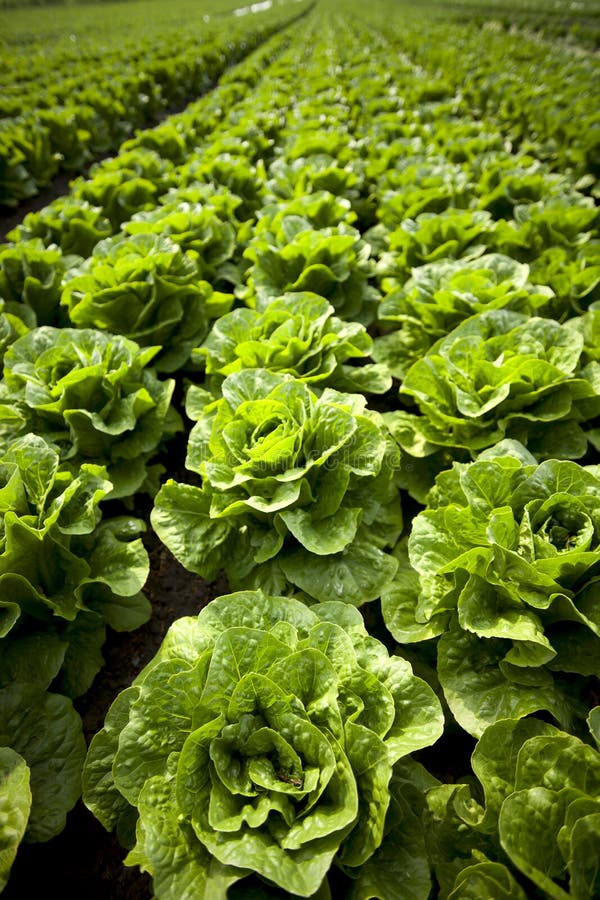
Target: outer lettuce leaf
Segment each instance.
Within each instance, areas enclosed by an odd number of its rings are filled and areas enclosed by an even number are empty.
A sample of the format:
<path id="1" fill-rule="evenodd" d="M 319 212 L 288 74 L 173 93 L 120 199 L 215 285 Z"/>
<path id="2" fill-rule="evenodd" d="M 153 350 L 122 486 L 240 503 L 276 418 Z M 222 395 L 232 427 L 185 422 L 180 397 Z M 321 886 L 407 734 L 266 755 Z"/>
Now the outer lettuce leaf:
<path id="1" fill-rule="evenodd" d="M 30 770 L 22 756 L 8 747 L 1 747 L 0 752 L 0 835 L 0 892 L 6 886 L 14 858 L 27 826 L 31 805 Z"/>
<path id="2" fill-rule="evenodd" d="M 391 798 L 385 824 L 385 835 L 381 845 L 370 858 L 356 873 L 356 880 L 349 893 L 351 900 L 370 900 L 376 898 L 388 900 L 395 896 L 401 900 L 425 900 L 430 896 L 431 881 L 422 816 L 423 796 L 419 789 L 422 778 L 421 769 L 418 764 L 409 759 L 405 759 L 396 764 L 389 787 Z M 426 775 L 428 788 L 433 780 Z"/>
<path id="3" fill-rule="evenodd" d="M 127 860 L 151 871 L 157 898 L 178 896 L 193 889 L 198 896 L 225 898 L 227 886 L 254 871 L 290 893 L 307 897 L 317 894 L 331 865 L 337 860 L 351 869 L 360 867 L 377 851 L 388 832 L 416 847 L 404 820 L 411 810 L 399 799 L 399 808 L 387 822 L 392 763 L 436 739 L 441 730 L 441 712 L 433 691 L 413 675 L 407 662 L 389 657 L 384 647 L 366 633 L 359 613 L 336 601 L 308 607 L 296 600 L 243 591 L 214 601 L 199 616 L 174 623 L 157 655 L 112 707 L 103 731 L 93 739 L 84 773 L 84 800 L 108 828 L 127 819 L 131 806 L 138 811 L 136 845 Z M 416 868 L 424 886 L 427 877 L 420 860 Z"/>
<path id="4" fill-rule="evenodd" d="M 327 389 L 318 398 L 302 382 L 260 368 L 229 375 L 222 385 L 223 397 L 215 402 L 207 392 L 192 390 L 187 412 L 199 418 L 189 437 L 187 467 L 203 476 L 202 487 L 168 481 L 158 494 L 151 521 L 159 536 L 187 568 L 211 578 L 223 567 L 234 585 L 279 583 L 279 591 L 294 585 L 316 599 L 344 598 L 356 606 L 379 595 L 396 570 L 396 563 L 385 551 L 397 538 L 402 527 L 401 512 L 389 452 L 389 442 L 379 416 L 366 410 L 364 398 Z"/>
<path id="5" fill-rule="evenodd" d="M 484 898 L 492 897 L 498 900 L 526 900 L 527 895 L 506 866 L 498 862 L 482 861 L 466 867 L 457 875 L 454 888 L 448 896 L 449 900 L 484 900 Z"/>
<path id="6" fill-rule="evenodd" d="M 8 745 L 24 759 L 31 772 L 30 783 L 32 800 L 25 838 L 31 841 L 46 841 L 63 830 L 67 813 L 79 798 L 81 787 L 81 771 L 86 750 L 79 717 L 66 697 L 48 693 L 30 684 L 17 683 L 0 690 L 0 728 L 3 735 L 8 737 Z"/>

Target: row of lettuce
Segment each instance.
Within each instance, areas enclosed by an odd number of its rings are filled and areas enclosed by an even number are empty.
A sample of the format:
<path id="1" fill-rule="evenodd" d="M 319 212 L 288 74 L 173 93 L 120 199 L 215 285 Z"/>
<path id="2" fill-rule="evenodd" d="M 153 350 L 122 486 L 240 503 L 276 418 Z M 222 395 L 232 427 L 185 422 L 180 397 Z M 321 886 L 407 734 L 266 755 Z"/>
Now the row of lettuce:
<path id="1" fill-rule="evenodd" d="M 190 7 L 180 0 L 179 6 L 169 6 L 168 17 L 159 5 L 126 4 L 119 31 L 110 16 L 111 28 L 106 32 L 106 10 L 92 9 L 86 17 L 79 13 L 79 32 L 72 23 L 62 40 L 53 41 L 38 30 L 38 42 L 10 45 L 3 54 L 3 66 L 0 72 L 0 206 L 15 206 L 49 184 L 58 172 L 79 172 L 95 159 L 117 149 L 137 128 L 147 126 L 170 110 L 210 89 L 227 67 L 238 61 L 298 13 L 299 7 L 277 7 L 248 16 L 206 15 L 206 8 Z M 105 27 L 97 28 L 100 17 Z"/>
<path id="2" fill-rule="evenodd" d="M 487 30 L 502 30 L 521 37 L 524 33 L 527 37 L 550 42 L 564 41 L 574 49 L 598 50 L 600 46 L 600 7 L 596 0 L 592 0 L 566 5 L 558 0 L 548 0 L 541 4 L 532 0 L 506 0 L 502 3 L 492 0 L 456 0 L 451 5 L 434 3 L 429 4 L 430 14 L 462 22 L 467 21 Z"/>
<path id="3" fill-rule="evenodd" d="M 147 570 L 139 520 L 103 504 L 115 498 L 131 510 L 142 492 L 154 497 L 151 525 L 185 567 L 211 580 L 223 568 L 235 593 L 172 625 L 159 653 L 113 706 L 90 748 L 83 774 L 84 801 L 130 850 L 127 862 L 151 873 L 157 898 L 295 895 L 357 898 L 447 897 L 595 897 L 600 891 L 594 860 L 600 847 L 598 669 L 600 642 L 599 295 L 598 213 L 592 200 L 529 151 L 511 153 L 499 128 L 464 114 L 462 100 L 393 48 L 384 7 L 370 21 L 317 9 L 299 26 L 271 38 L 192 108 L 139 136 L 47 208 L 27 216 L 0 253 L 4 374 L 0 389 L 3 540 L 0 663 L 4 780 L 4 881 L 21 838 L 43 841 L 59 831 L 80 790 L 85 746 L 71 700 L 86 691 L 101 664 L 106 628 L 133 629 L 150 614 L 141 590 Z M 462 731 L 478 741 L 472 758 L 452 762 L 450 778 L 436 779 L 412 754 Z M 165 479 L 162 450 L 171 438 L 187 441 L 187 482 Z M 356 607 L 380 599 L 383 621 L 370 636 Z M 411 523 L 403 521 L 401 495 L 406 492 L 422 507 Z"/>
<path id="4" fill-rule="evenodd" d="M 427 71 L 437 73 L 440 83 L 457 96 L 461 113 L 491 119 L 515 148 L 531 151 L 557 172 L 570 171 L 581 189 L 598 196 L 600 172 L 600 95 L 597 54 L 569 47 L 559 40 L 541 40 L 524 32 L 505 32 L 496 28 L 493 23 L 482 24 L 480 16 L 470 17 L 463 6 L 466 21 L 449 21 L 444 13 L 432 16 L 431 7 L 419 8 L 406 4 L 396 26 L 390 25 L 396 50 L 408 54 Z M 585 15 L 585 6 L 579 3 L 571 16 Z M 535 12 L 543 14 L 538 4 Z M 589 37 L 593 29 L 585 29 Z"/>

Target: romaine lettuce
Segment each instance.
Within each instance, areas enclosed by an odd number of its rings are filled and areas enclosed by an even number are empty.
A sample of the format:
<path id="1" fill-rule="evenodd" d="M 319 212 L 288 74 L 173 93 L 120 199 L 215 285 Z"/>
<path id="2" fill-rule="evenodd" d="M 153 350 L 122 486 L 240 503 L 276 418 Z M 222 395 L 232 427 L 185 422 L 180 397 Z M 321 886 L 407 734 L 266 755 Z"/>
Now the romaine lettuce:
<path id="1" fill-rule="evenodd" d="M 228 311 L 234 296 L 214 292 L 210 284 L 202 279 L 195 251 L 184 251 L 167 237 L 151 233 L 141 233 L 130 237 L 120 234 L 98 243 L 92 256 L 79 267 L 71 269 L 63 290 L 61 302 L 67 309 L 69 318 L 73 324 L 83 328 L 95 328 L 128 337 L 143 347 L 161 347 L 154 364 L 157 369 L 170 372 L 185 365 L 192 349 L 206 337 L 209 319 Z"/>
<path id="2" fill-rule="evenodd" d="M 498 309 L 472 316 L 440 340 L 408 369 L 401 386 L 401 397 L 411 398 L 419 408 L 420 415 L 403 411 L 386 413 L 385 418 L 393 436 L 407 456 L 405 467 L 406 484 L 418 499 L 423 499 L 436 474 L 455 458 L 464 461 L 507 437 L 524 443 L 536 457 L 578 459 L 585 454 L 589 443 L 582 423 L 593 419 L 600 410 L 600 382 L 598 364 L 579 366 L 584 338 L 551 319 L 531 318 L 524 314 Z"/>
<path id="3" fill-rule="evenodd" d="M 151 521 L 160 538 L 186 567 L 211 579 L 224 567 L 233 585 L 276 586 L 279 591 L 294 586 L 319 601 L 340 597 L 356 605 L 377 598 L 396 570 L 396 563 L 384 549 L 393 545 L 401 529 L 402 519 L 389 438 L 378 414 L 366 410 L 364 396 L 340 393 L 326 387 L 319 398 L 305 384 L 288 376 L 253 368 L 228 376 L 222 386 L 222 398 L 217 400 L 197 387 L 188 393 L 188 414 L 198 420 L 190 435 L 186 466 L 202 476 L 202 487 L 168 480 L 157 495 Z"/>
<path id="4" fill-rule="evenodd" d="M 365 358 L 371 353 L 373 343 L 362 324 L 343 321 L 334 315 L 334 309 L 324 298 L 308 293 L 290 293 L 275 299 L 263 310 L 237 309 L 217 320 L 203 345 L 192 351 L 191 358 L 205 369 L 211 389 L 216 393 L 226 375 L 246 369 L 263 368 L 273 372 L 289 373 L 298 379 L 316 387 L 328 386 L 343 390 L 383 393 L 391 387 L 392 382 L 385 366 L 373 365 L 355 366 L 344 364 L 348 358 Z"/>
<path id="5" fill-rule="evenodd" d="M 540 709 L 548 710 L 566 729 L 590 710 L 585 700 L 590 678 L 598 677 L 600 653 L 600 618 L 596 599 L 600 569 L 600 471 L 597 466 L 581 466 L 572 461 L 551 459 L 538 465 L 522 446 L 506 441 L 471 464 L 455 464 L 452 469 L 440 474 L 429 496 L 428 507 L 414 518 L 408 543 L 398 548 L 399 568 L 395 584 L 383 594 L 383 615 L 391 632 L 400 642 L 418 642 L 438 637 L 438 676 L 449 705 L 460 726 L 476 736 L 499 718 L 523 716 Z"/>
<path id="6" fill-rule="evenodd" d="M 293 895 L 313 896 L 334 864 L 356 873 L 374 855 L 399 817 L 386 824 L 393 764 L 410 752 L 435 742 L 442 728 L 441 708 L 433 692 L 400 657 L 390 657 L 382 644 L 367 635 L 359 612 L 337 601 L 308 606 L 290 598 L 266 596 L 260 592 L 241 592 L 216 599 L 195 618 L 180 619 L 172 625 L 159 652 L 109 710 L 104 729 L 92 740 L 84 773 L 84 801 L 106 828 L 120 827 L 122 835 L 137 813 L 136 842 L 126 861 L 150 871 L 159 900 L 179 900 L 184 896 L 225 900 L 227 888 L 253 871 Z M 379 870 L 393 865 L 393 858 L 381 858 Z M 395 831 L 413 846 L 406 828 Z"/>
<path id="7" fill-rule="evenodd" d="M 112 497 L 127 497 L 142 489 L 151 474 L 148 464 L 164 436 L 172 434 L 178 425 L 178 416 L 169 408 L 174 381 L 160 381 L 148 364 L 158 352 L 156 346 L 140 349 L 136 343 L 125 338 L 89 329 L 53 328 L 48 326 L 32 330 L 14 342 L 5 354 L 4 379 L 0 384 L 0 435 L 4 446 L 18 435 L 33 431 L 60 448 L 62 458 L 74 463 L 93 462 L 106 466 L 113 486 Z"/>

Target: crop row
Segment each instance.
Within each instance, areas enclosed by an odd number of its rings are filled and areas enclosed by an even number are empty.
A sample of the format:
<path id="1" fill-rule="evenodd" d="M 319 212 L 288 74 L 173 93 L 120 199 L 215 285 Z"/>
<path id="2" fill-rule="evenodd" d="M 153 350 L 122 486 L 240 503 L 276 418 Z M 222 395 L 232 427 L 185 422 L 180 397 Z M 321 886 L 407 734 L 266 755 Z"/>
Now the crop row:
<path id="1" fill-rule="evenodd" d="M 293 17 L 284 7 L 244 17 L 229 15 L 211 18 L 195 9 L 187 18 L 183 38 L 181 21 L 168 23 L 133 4 L 127 24 L 137 36 L 118 42 L 102 33 L 94 36 L 71 33 L 70 38 L 49 49 L 46 41 L 14 48 L 5 57 L 0 83 L 0 206 L 13 206 L 47 186 L 59 171 L 81 171 L 95 158 L 114 150 L 138 128 L 150 124 L 168 109 L 193 99 L 214 85 L 220 75 Z M 92 83 L 89 77 L 91 67 L 95 73 Z"/>
<path id="2" fill-rule="evenodd" d="M 114 704 L 89 750 L 83 774 L 84 802 L 130 849 L 127 862 L 151 873 L 157 898 L 289 895 L 350 898 L 453 897 L 598 896 L 594 854 L 600 843 L 598 674 L 600 553 L 598 212 L 592 199 L 525 149 L 511 153 L 501 129 L 472 117 L 439 77 L 429 78 L 383 35 L 379 14 L 335 16 L 325 7 L 268 40 L 195 105 L 136 138 L 47 208 L 27 216 L 0 253 L 4 374 L 0 389 L 4 545 L 0 581 L 7 589 L 0 654 L 0 731 L 14 736 L 4 753 L 4 801 L 16 812 L 4 878 L 21 837 L 42 841 L 58 831 L 78 794 L 85 749 L 71 699 L 86 691 L 99 667 L 107 628 L 132 629 L 150 613 L 141 591 L 146 571 L 140 520 L 129 514 L 143 493 L 153 496 L 152 526 L 185 567 L 211 580 L 223 569 L 235 593 L 211 602 L 198 616 L 174 622 L 158 654 Z M 475 746 L 473 757 L 449 761 L 418 752 L 438 741 L 442 758 L 460 732 Z M 164 479 L 169 452 L 179 441 L 187 445 L 187 480 Z"/>
<path id="3" fill-rule="evenodd" d="M 600 130 L 598 72 L 597 56 L 592 53 L 579 53 L 559 41 L 554 46 L 526 34 L 509 34 L 484 26 L 483 35 L 481 22 L 449 22 L 443 18 L 435 19 L 404 6 L 401 17 L 386 23 L 386 33 L 393 34 L 393 47 L 407 54 L 427 72 L 439 72 L 439 91 L 446 87 L 450 94 L 457 92 L 460 114 L 482 118 L 495 124 L 514 147 L 528 152 L 547 163 L 555 171 L 572 173 L 580 188 L 597 196 L 600 173 Z"/>
<path id="4" fill-rule="evenodd" d="M 564 40 L 572 47 L 579 49 L 598 50 L 600 46 L 600 7 L 595 0 L 587 0 L 566 6 L 559 0 L 546 0 L 542 4 L 531 0 L 507 0 L 503 3 L 498 3 L 493 0 L 454 0 L 451 4 L 438 4 L 434 2 L 430 6 L 430 14 L 463 22 L 468 21 L 487 31 L 501 29 L 512 34 L 522 35 L 554 42 Z"/>

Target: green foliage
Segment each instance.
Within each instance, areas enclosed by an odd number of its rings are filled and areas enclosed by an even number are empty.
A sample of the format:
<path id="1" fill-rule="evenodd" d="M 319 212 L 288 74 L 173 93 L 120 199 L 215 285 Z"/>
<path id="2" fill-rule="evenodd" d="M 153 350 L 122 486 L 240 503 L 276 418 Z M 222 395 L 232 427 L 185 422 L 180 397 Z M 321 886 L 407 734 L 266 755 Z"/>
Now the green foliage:
<path id="1" fill-rule="evenodd" d="M 101 240 L 112 235 L 112 226 L 99 207 L 95 207 L 86 202 L 68 196 L 59 198 L 37 212 L 28 213 L 21 224 L 11 231 L 8 237 L 22 248 L 25 242 L 38 237 L 46 248 L 55 243 L 65 254 L 74 254 L 84 258 L 91 254 L 95 245 Z"/>
<path id="2" fill-rule="evenodd" d="M 372 352 L 373 342 L 363 326 L 355 322 L 345 322 L 334 315 L 334 309 L 323 297 L 307 292 L 287 294 L 272 300 L 264 310 L 238 309 L 220 318 L 214 325 L 202 346 L 192 351 L 192 360 L 204 367 L 212 390 L 216 392 L 227 375 L 244 370 L 259 368 L 288 374 L 315 387 L 328 386 L 342 390 L 384 393 L 392 384 L 384 366 L 371 365 L 355 366 L 344 364 L 348 358 L 365 358 Z"/>
<path id="3" fill-rule="evenodd" d="M 485 730 L 473 753 L 472 764 L 483 793 L 483 806 L 477 801 L 480 792 L 467 784 L 441 785 L 427 792 L 426 834 L 429 845 L 434 854 L 436 876 L 440 886 L 439 896 L 443 898 L 477 898 L 489 896 L 523 900 L 539 891 L 541 896 L 563 899 L 569 897 L 591 900 L 600 890 L 597 861 L 600 844 L 600 754 L 581 740 L 536 719 L 505 718 Z"/>
<path id="4" fill-rule="evenodd" d="M 583 467 L 574 462 L 551 459 L 538 465 L 522 446 L 506 441 L 471 464 L 459 464 L 439 475 L 428 499 L 428 507 L 414 518 L 408 544 L 398 547 L 399 567 L 396 582 L 383 596 L 383 613 L 389 629 L 400 642 L 418 642 L 438 637 L 438 674 L 447 701 L 457 721 L 469 732 L 478 736 L 487 725 L 501 718 L 521 716 L 545 708 L 568 730 L 576 717 L 588 715 L 583 698 L 586 680 L 597 675 L 600 646 L 600 624 L 595 598 L 600 557 L 600 474 L 597 466 Z"/>
<path id="5" fill-rule="evenodd" d="M 92 255 L 80 267 L 71 269 L 63 291 L 61 303 L 66 307 L 71 322 L 82 328 L 96 328 L 129 338 L 142 347 L 161 348 L 153 363 L 158 370 L 172 372 L 186 363 L 192 349 L 207 335 L 209 318 L 227 311 L 234 297 L 214 292 L 209 282 L 201 280 L 196 251 L 185 251 L 168 238 L 154 233 L 141 233 L 131 237 L 118 235 L 97 244 Z"/>
<path id="6" fill-rule="evenodd" d="M 22 756 L 8 747 L 1 747 L 0 753 L 0 892 L 6 886 L 11 867 L 15 857 L 18 846 L 24 835 L 31 807 L 30 770 Z"/>
<path id="7" fill-rule="evenodd" d="M 370 248 L 355 229 L 344 224 L 314 230 L 309 221 L 299 216 L 285 215 L 271 224 L 275 231 L 259 229 L 244 254 L 252 263 L 249 270 L 248 292 L 245 298 L 248 305 L 263 309 L 276 297 L 288 292 L 309 292 L 316 293 L 328 299 L 339 317 L 369 324 L 375 317 L 379 292 L 368 283 L 372 270 L 369 260 Z"/>
<path id="8" fill-rule="evenodd" d="M 340 598 L 356 605 L 377 598 L 395 571 L 396 563 L 384 550 L 394 543 L 402 527 L 400 504 L 389 455 L 389 441 L 380 416 L 365 409 L 365 399 L 361 395 L 342 394 L 328 388 L 318 397 L 301 381 L 258 368 L 230 375 L 223 383 L 221 400 L 197 388 L 188 394 L 188 413 L 198 420 L 189 437 L 187 467 L 203 477 L 202 487 L 168 481 L 158 494 L 152 516 L 153 527 L 178 559 L 188 568 L 211 579 L 223 567 L 233 584 L 276 585 L 281 590 L 294 586 L 319 601 Z"/>
<path id="9" fill-rule="evenodd" d="M 73 807 L 81 792 L 81 772 L 86 750 L 85 742 L 81 730 L 81 721 L 68 698 L 41 689 L 35 685 L 23 682 L 18 682 L 0 690 L 0 730 L 3 746 L 0 750 L 4 776 L 0 792 L 0 805 L 5 807 L 10 802 L 7 818 L 2 824 L 4 831 L 0 853 L 3 877 L 26 821 L 25 838 L 31 841 L 46 841 L 60 832 L 64 827 L 67 812 Z"/>
<path id="10" fill-rule="evenodd" d="M 472 316 L 440 340 L 408 369 L 401 386 L 401 396 L 412 397 L 421 414 L 400 411 L 387 413 L 385 418 L 395 439 L 411 461 L 414 471 L 407 470 L 406 485 L 418 499 L 423 499 L 436 474 L 455 458 L 465 460 L 505 438 L 515 439 L 526 445 L 537 457 L 577 459 L 585 454 L 589 442 L 581 423 L 593 419 L 600 410 L 600 395 L 597 363 L 579 367 L 584 338 L 555 321 L 504 310 L 494 310 Z"/>
<path id="11" fill-rule="evenodd" d="M 436 740 L 442 728 L 441 710 L 431 688 L 413 675 L 408 662 L 388 655 L 383 645 L 368 636 L 358 612 L 337 601 L 308 606 L 290 598 L 265 596 L 262 592 L 243 592 L 216 599 L 196 618 L 180 619 L 169 631 L 158 654 L 136 679 L 135 685 L 117 698 L 102 730 L 92 741 L 84 774 L 84 800 L 109 830 L 137 813 L 136 841 L 127 861 L 151 872 L 157 898 L 177 898 L 194 891 L 196 897 L 226 898 L 227 888 L 253 871 L 292 894 L 307 897 L 317 893 L 332 864 L 358 871 L 377 851 L 398 820 L 387 821 L 393 764 L 409 753 Z M 396 871 L 394 858 L 380 853 L 376 861 L 382 882 Z"/>
<path id="12" fill-rule="evenodd" d="M 91 462 L 106 466 L 113 488 L 111 497 L 127 497 L 151 485 L 149 462 L 164 436 L 170 435 L 177 426 L 176 415 L 170 408 L 170 398 L 174 386 L 172 381 L 160 382 L 148 365 L 159 349 L 152 346 L 142 350 L 132 340 L 88 329 L 58 329 L 47 326 L 33 330 L 13 343 L 5 355 L 4 379 L 0 387 L 0 433 L 5 444 L 18 435 L 33 431 L 61 449 L 61 458 L 75 464 Z"/>
<path id="13" fill-rule="evenodd" d="M 444 259 L 415 269 L 403 287 L 387 295 L 380 304 L 377 317 L 385 326 L 399 329 L 376 340 L 374 357 L 380 362 L 387 364 L 393 375 L 401 379 L 405 377 L 411 365 L 427 353 L 437 340 L 446 336 L 463 321 L 476 314 L 493 309 L 506 309 L 529 315 L 551 316 L 559 305 L 550 289 L 544 286 L 534 286 L 528 281 L 529 267 L 501 254 L 487 254 L 473 259 L 459 260 Z"/>
<path id="14" fill-rule="evenodd" d="M 132 518 L 103 519 L 98 505 L 111 492 L 112 484 L 106 478 L 106 471 L 97 465 L 82 464 L 75 470 L 61 463 L 59 455 L 39 436 L 31 434 L 11 443 L 0 459 L 1 497 L 0 536 L 0 583 L 3 597 L 0 603 L 0 687 L 22 680 L 46 687 L 61 673 L 62 691 L 73 697 L 87 691 L 102 662 L 99 651 L 104 640 L 106 623 L 121 631 L 135 628 L 149 617 L 150 608 L 141 591 L 148 573 L 148 557 L 138 536 L 144 524 Z"/>
<path id="15" fill-rule="evenodd" d="M 68 269 L 81 261 L 78 256 L 63 256 L 62 252 L 54 245 L 46 247 L 40 238 L 22 240 L 13 245 L 4 245 L 0 250 L 0 298 L 4 301 L 7 311 L 19 317 L 30 327 L 37 325 L 54 325 L 61 324 L 60 299 L 63 279 Z"/>

